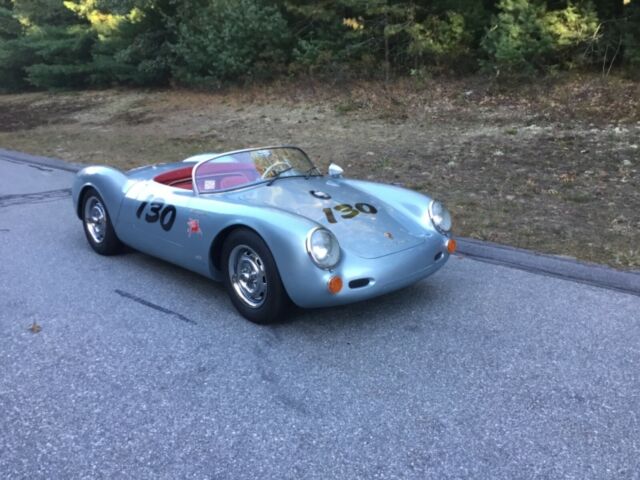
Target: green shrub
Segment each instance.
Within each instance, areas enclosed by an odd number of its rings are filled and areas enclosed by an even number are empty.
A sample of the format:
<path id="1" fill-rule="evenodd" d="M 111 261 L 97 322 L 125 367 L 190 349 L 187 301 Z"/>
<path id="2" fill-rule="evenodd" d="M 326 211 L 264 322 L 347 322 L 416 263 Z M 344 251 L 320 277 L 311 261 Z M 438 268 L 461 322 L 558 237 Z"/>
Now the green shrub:
<path id="1" fill-rule="evenodd" d="M 19 38 L 7 40 L 0 39 L 0 92 L 24 90 L 30 87 L 26 79 L 26 73 L 25 68 L 32 64 L 34 60 L 33 51 Z"/>
<path id="2" fill-rule="evenodd" d="M 10 4 L 4 5 L 0 2 L 0 91 L 9 91 L 18 90 L 26 87 L 24 67 L 28 65 L 28 57 L 23 50 L 19 38 L 22 33 L 22 27 L 19 22 L 14 16 Z"/>
<path id="3" fill-rule="evenodd" d="M 625 13 L 626 17 L 622 25 L 622 43 L 624 47 L 624 56 L 626 64 L 636 73 L 640 75 L 640 1 L 636 1 L 628 5 Z"/>
<path id="4" fill-rule="evenodd" d="M 63 89 L 83 87 L 88 84 L 88 78 L 91 71 L 90 65 L 86 64 L 51 64 L 37 63 L 26 68 L 28 82 L 32 85 L 36 87 L 48 89 Z"/>
<path id="5" fill-rule="evenodd" d="M 75 14 L 66 7 L 63 0 L 12 0 L 15 15 L 21 18 L 25 22 L 26 26 L 31 27 L 37 26 L 44 27 L 69 26 L 77 23 L 77 18 Z"/>
<path id="6" fill-rule="evenodd" d="M 177 39 L 173 47 L 174 56 L 172 70 L 176 80 L 189 84 L 206 84 L 269 77 L 282 69 L 286 59 L 285 46 L 289 40 L 290 36 L 287 24 L 278 10 L 259 0 L 199 0 L 185 3 L 179 5 L 175 24 Z"/>
<path id="7" fill-rule="evenodd" d="M 99 36 L 92 49 L 92 58 L 90 68 L 90 82 L 95 85 L 125 84 L 140 85 L 158 85 L 168 83 L 170 75 L 171 42 L 175 40 L 175 26 L 172 19 L 176 16 L 176 2 L 172 0 L 77 0 L 71 1 L 67 0 L 65 4 L 87 22 L 92 30 Z"/>
<path id="8" fill-rule="evenodd" d="M 22 27 L 18 20 L 14 16 L 12 10 L 5 8 L 0 5 L 0 40 L 5 39 L 10 39 L 15 38 L 21 35 L 22 31 Z"/>
<path id="9" fill-rule="evenodd" d="M 493 20 L 492 25 L 483 39 L 482 46 L 488 57 L 484 65 L 498 72 L 510 75 L 532 74 L 536 71 L 545 71 L 558 66 L 570 67 L 584 62 L 589 44 L 596 45 L 599 38 L 600 27 L 596 11 L 591 3 L 574 4 L 570 3 L 563 9 L 546 12 L 546 4 L 533 0 L 500 0 L 499 5 L 500 12 Z"/>
<path id="10" fill-rule="evenodd" d="M 381 61 L 377 51 L 372 48 L 373 39 L 368 34 L 357 31 L 343 32 L 344 27 L 340 25 L 335 29 L 337 33 L 333 35 L 326 35 L 331 30 L 331 26 L 319 36 L 311 36 L 299 39 L 293 49 L 291 56 L 292 60 L 289 66 L 289 71 L 293 73 L 303 73 L 313 76 L 323 77 L 329 79 L 343 78 L 359 74 L 370 75 L 380 69 Z"/>
<path id="11" fill-rule="evenodd" d="M 27 81 L 32 85 L 39 88 L 73 88 L 86 86 L 89 82 L 91 51 L 97 39 L 95 33 L 83 25 L 73 27 L 53 27 L 41 29 L 33 29 L 22 40 L 25 48 L 29 50 L 33 62 L 24 68 L 27 75 Z"/>
<path id="12" fill-rule="evenodd" d="M 472 38 L 465 25 L 465 19 L 462 14 L 454 12 L 447 12 L 444 18 L 429 16 L 425 21 L 412 24 L 407 29 L 410 39 L 408 47 L 408 53 L 415 56 L 422 62 L 426 62 L 440 67 L 444 66 L 453 67 L 470 54 L 470 46 Z"/>
<path id="13" fill-rule="evenodd" d="M 112 32 L 95 45 L 93 52 L 91 83 L 98 85 L 118 84 L 145 85 L 161 85 L 169 83 L 172 53 L 170 41 L 174 38 L 166 23 L 166 18 L 176 13 L 170 10 L 172 6 L 168 5 L 165 11 L 156 9 L 139 12 L 139 15 L 132 16 L 121 23 L 116 30 Z"/>
<path id="14" fill-rule="evenodd" d="M 587 3 L 576 5 L 570 3 L 567 7 L 561 10 L 549 12 L 544 16 L 543 27 L 551 39 L 552 45 L 554 62 L 569 66 L 579 63 L 583 63 L 586 58 L 585 53 L 589 44 L 594 44 L 599 40 L 600 29 L 598 17 L 593 4 Z"/>
<path id="15" fill-rule="evenodd" d="M 545 27 L 544 17 L 546 12 L 544 5 L 532 0 L 500 0 L 498 7 L 500 11 L 492 21 L 492 26 L 487 32 L 482 42 L 482 47 L 489 58 L 482 65 L 493 70 L 498 74 L 515 75 L 531 74 L 536 70 L 544 67 L 552 50 L 552 39 Z"/>

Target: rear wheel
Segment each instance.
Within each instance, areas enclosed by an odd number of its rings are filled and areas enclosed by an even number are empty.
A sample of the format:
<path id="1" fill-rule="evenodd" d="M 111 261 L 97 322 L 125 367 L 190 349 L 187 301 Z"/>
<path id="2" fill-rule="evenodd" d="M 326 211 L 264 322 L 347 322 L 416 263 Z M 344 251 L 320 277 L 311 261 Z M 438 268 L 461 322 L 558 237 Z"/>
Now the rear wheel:
<path id="1" fill-rule="evenodd" d="M 83 196 L 82 213 L 83 224 L 86 237 L 92 248 L 98 253 L 102 255 L 113 255 L 119 252 L 122 248 L 122 244 L 116 235 L 108 213 L 103 200 L 95 189 L 89 188 Z"/>
<path id="2" fill-rule="evenodd" d="M 232 232 L 226 240 L 223 247 L 222 258 L 225 285 L 232 302 L 236 308 L 244 317 L 253 322 L 263 324 L 273 323 L 283 318 L 290 303 L 288 296 L 282 284 L 281 279 L 271 252 L 260 236 L 249 230 L 243 229 Z"/>

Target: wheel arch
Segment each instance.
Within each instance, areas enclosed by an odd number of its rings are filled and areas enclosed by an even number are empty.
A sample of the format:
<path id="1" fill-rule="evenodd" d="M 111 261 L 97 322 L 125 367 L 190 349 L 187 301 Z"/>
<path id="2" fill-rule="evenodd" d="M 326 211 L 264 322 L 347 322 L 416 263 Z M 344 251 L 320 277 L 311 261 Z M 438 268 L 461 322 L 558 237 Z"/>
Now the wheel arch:
<path id="1" fill-rule="evenodd" d="M 258 214 L 247 216 L 243 219 L 236 216 L 220 230 L 212 241 L 209 248 L 209 270 L 211 278 L 218 280 L 223 280 L 222 249 L 224 243 L 235 230 L 242 229 L 255 233 L 266 244 L 272 255 L 285 291 L 291 300 L 296 304 L 296 299 L 303 295 L 306 289 L 301 279 L 308 274 L 313 275 L 319 273 L 317 268 L 311 261 L 305 247 L 305 241 L 307 233 L 318 224 L 308 219 L 277 210 L 270 210 L 266 213 L 262 208 Z"/>
<path id="2" fill-rule="evenodd" d="M 263 236 L 256 229 L 241 223 L 235 223 L 226 227 L 219 232 L 213 240 L 209 248 L 209 256 L 210 266 L 213 276 L 217 276 L 222 274 L 221 261 L 222 263 L 222 248 L 226 240 L 233 231 L 240 230 L 247 230 L 252 232 L 259 236 L 264 242 L 270 248 L 268 243 Z"/>
<path id="3" fill-rule="evenodd" d="M 82 216 L 82 205 L 88 189 L 93 188 L 100 196 L 103 200 L 114 225 L 116 225 L 120 207 L 126 191 L 131 184 L 127 176 L 119 170 L 110 167 L 102 166 L 89 166 L 77 173 L 72 186 L 72 197 L 74 204 L 76 214 L 81 220 Z"/>
<path id="4" fill-rule="evenodd" d="M 294 303 L 306 296 L 309 277 L 326 276 L 326 271 L 319 269 L 310 259 L 306 246 L 306 239 L 310 230 L 322 225 L 312 219 L 298 214 L 274 207 L 248 204 L 247 202 L 227 203 L 220 213 L 216 213 L 217 227 L 207 245 L 208 249 L 202 252 L 203 257 L 208 254 L 208 275 L 215 280 L 224 280 L 222 256 L 222 245 L 236 229 L 241 228 L 255 233 L 268 247 L 272 255 L 286 293 Z"/>
<path id="5" fill-rule="evenodd" d="M 79 219 L 83 219 L 83 211 L 82 213 L 85 197 L 87 193 L 90 189 L 96 190 L 99 194 L 100 192 L 91 184 L 85 184 L 80 190 L 78 196 L 78 201 L 76 207 L 76 213 Z"/>

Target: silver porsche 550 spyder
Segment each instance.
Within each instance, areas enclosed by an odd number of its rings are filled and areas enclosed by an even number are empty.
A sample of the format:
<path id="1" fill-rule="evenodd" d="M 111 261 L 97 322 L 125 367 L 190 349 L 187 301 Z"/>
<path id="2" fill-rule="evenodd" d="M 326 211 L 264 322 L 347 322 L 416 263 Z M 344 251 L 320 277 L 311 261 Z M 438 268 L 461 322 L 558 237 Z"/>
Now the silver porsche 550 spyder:
<path id="1" fill-rule="evenodd" d="M 269 323 L 282 318 L 291 302 L 303 308 L 324 307 L 363 300 L 402 288 L 430 275 L 443 266 L 457 246 L 451 235 L 451 216 L 442 204 L 416 192 L 395 186 L 343 178 L 342 169 L 332 163 L 327 176 L 322 174 L 301 149 L 289 145 L 241 150 L 220 154 L 203 154 L 175 163 L 143 167 L 124 172 L 105 166 L 87 166 L 76 175 L 72 190 L 75 211 L 82 221 L 88 243 L 100 255 L 116 254 L 124 244 L 224 283 L 234 306 L 245 318 L 258 323 Z"/>

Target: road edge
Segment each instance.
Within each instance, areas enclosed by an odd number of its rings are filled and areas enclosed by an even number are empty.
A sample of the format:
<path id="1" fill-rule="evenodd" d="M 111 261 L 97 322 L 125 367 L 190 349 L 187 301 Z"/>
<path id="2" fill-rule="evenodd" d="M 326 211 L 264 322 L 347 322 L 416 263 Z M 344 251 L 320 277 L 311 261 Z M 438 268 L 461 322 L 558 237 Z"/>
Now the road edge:
<path id="1" fill-rule="evenodd" d="M 458 245 L 458 254 L 480 261 L 505 266 L 538 274 L 545 275 L 607 289 L 640 296 L 640 272 L 626 271 L 617 270 L 606 266 L 582 261 L 569 257 L 561 257 L 470 238 L 456 237 Z M 79 171 L 84 165 L 69 162 L 59 159 L 32 155 L 21 152 L 0 148 L 0 159 L 21 163 L 30 164 L 73 172 Z"/>
<path id="2" fill-rule="evenodd" d="M 0 148 L 0 159 L 4 159 L 10 161 L 30 164 L 62 170 L 72 172 L 76 172 L 83 168 L 85 165 L 78 164 L 54 158 L 39 156 L 11 150 Z"/>
<path id="3" fill-rule="evenodd" d="M 468 238 L 457 238 L 458 248 L 458 253 L 476 260 L 515 268 L 533 273 L 569 280 L 585 284 L 640 296 L 640 272 L 618 270 L 602 265 L 583 261 L 570 257 L 564 257 L 540 253 L 534 251 Z"/>

